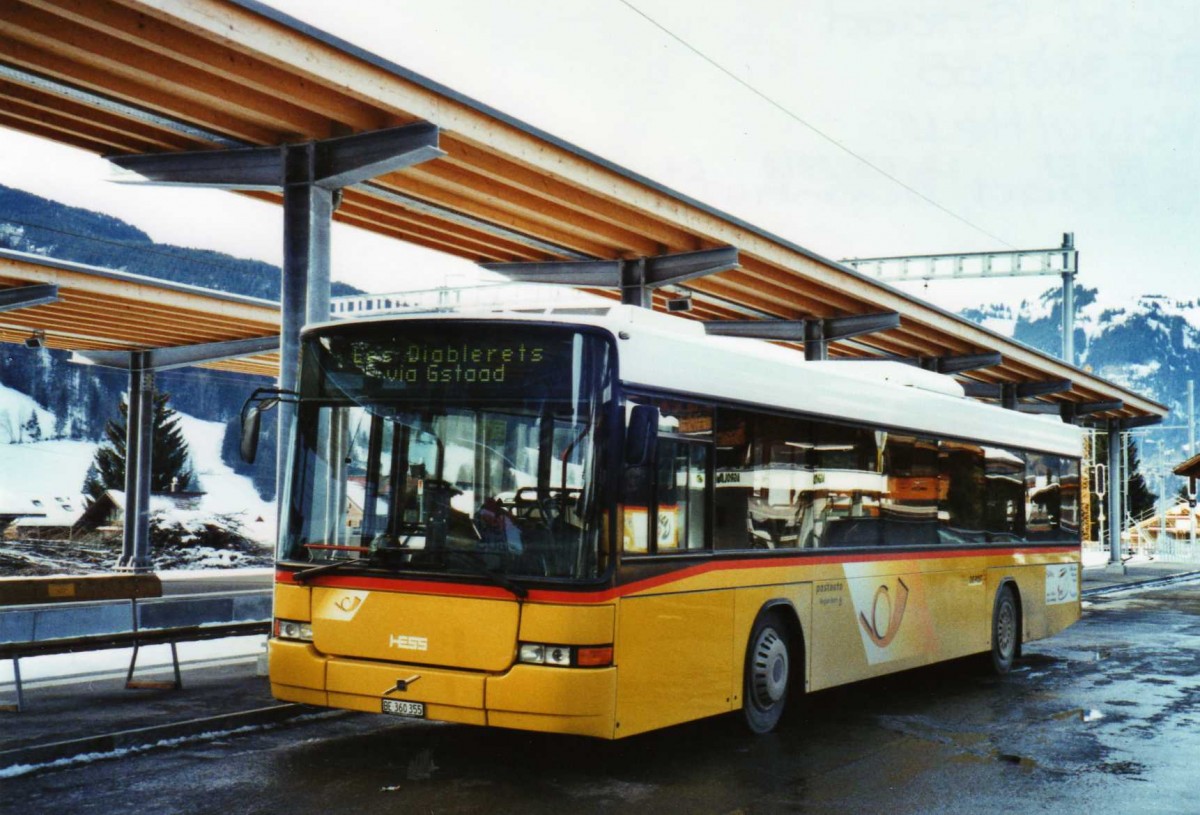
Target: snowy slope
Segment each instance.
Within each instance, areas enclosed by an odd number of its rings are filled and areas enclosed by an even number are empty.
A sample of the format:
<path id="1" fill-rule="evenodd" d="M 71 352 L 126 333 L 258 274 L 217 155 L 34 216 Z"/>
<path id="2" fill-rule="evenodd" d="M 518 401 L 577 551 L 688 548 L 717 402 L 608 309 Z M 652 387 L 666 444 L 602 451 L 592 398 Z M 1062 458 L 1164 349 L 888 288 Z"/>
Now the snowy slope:
<path id="1" fill-rule="evenodd" d="M 206 421 L 180 413 L 180 426 L 188 443 L 195 473 L 205 494 L 201 501 L 200 511 L 212 515 L 235 515 L 243 522 L 246 536 L 260 542 L 273 543 L 275 536 L 275 505 L 273 501 L 264 501 L 258 495 L 250 479 L 236 473 L 221 460 L 221 446 L 225 427 L 222 423 Z"/>
<path id="2" fill-rule="evenodd" d="M 12 444 L 5 434 L 2 419 L 5 415 L 22 417 L 16 426 L 26 421 L 32 411 L 37 414 L 44 432 L 54 426 L 55 414 L 38 407 L 32 398 L 0 385 L 0 500 L 26 506 L 30 500 L 61 496 L 81 504 L 81 488 L 97 446 L 93 441 L 50 440 Z M 218 515 L 231 516 L 240 521 L 245 536 L 265 544 L 273 544 L 275 533 L 275 503 L 261 500 L 248 477 L 237 474 L 221 461 L 220 450 L 224 427 L 223 423 L 205 421 L 180 413 L 180 425 L 190 449 L 193 468 L 205 494 L 198 509 L 187 513 L 189 521 Z"/>
<path id="3" fill-rule="evenodd" d="M 7 387 L 0 386 L 0 444 L 8 444 L 25 440 L 26 436 L 22 427 L 29 419 L 31 415 L 36 415 L 43 439 L 52 435 L 55 424 L 55 415 L 49 411 L 42 408 L 29 396 Z M 0 465 L 4 465 L 4 458 L 0 454 Z"/>

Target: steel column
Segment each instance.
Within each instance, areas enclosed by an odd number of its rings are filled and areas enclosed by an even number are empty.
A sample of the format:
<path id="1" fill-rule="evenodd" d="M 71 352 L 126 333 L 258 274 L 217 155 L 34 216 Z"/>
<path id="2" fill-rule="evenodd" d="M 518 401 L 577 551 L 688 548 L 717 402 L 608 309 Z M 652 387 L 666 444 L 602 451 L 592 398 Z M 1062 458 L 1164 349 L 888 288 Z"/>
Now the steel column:
<path id="1" fill-rule="evenodd" d="M 1188 380 L 1188 457 L 1196 455 L 1196 449 L 1195 430 L 1196 426 L 1195 417 L 1195 380 Z"/>
<path id="2" fill-rule="evenodd" d="M 307 322 L 323 322 L 329 320 L 331 227 L 335 193 L 314 183 L 314 144 L 288 146 L 285 153 L 284 216 L 283 234 L 284 248 L 281 281 L 281 330 L 279 388 L 294 391 L 298 389 L 300 331 Z M 277 494 L 285 476 L 290 439 L 295 417 L 295 404 L 285 401 L 279 404 L 277 435 Z"/>
<path id="3" fill-rule="evenodd" d="M 1109 522 L 1108 528 L 1110 557 L 1109 567 L 1122 567 L 1121 550 L 1121 529 L 1123 521 L 1122 508 L 1123 481 L 1124 477 L 1121 467 L 1122 434 L 1120 420 L 1108 421 L 1107 436 L 1108 449 L 1107 461 L 1108 481 L 1107 490 Z"/>
<path id="4" fill-rule="evenodd" d="M 155 388 L 153 371 L 145 368 L 144 352 L 135 352 L 130 355 L 128 407 L 126 421 L 125 501 L 122 554 L 118 564 L 119 569 L 138 572 L 151 570 L 149 527 L 154 404 Z"/>
<path id="5" fill-rule="evenodd" d="M 825 321 L 817 319 L 809 321 L 805 327 L 804 354 L 807 361 L 823 361 L 828 359 L 828 346 L 825 336 Z"/>
<path id="6" fill-rule="evenodd" d="M 623 304 L 646 308 L 653 308 L 653 297 L 652 290 L 647 284 L 646 261 L 643 257 L 634 260 L 622 262 L 620 266 L 620 284 L 621 300 Z"/>
<path id="7" fill-rule="evenodd" d="M 284 188 L 284 258 L 281 280 L 281 327 L 279 388 L 295 391 L 298 383 L 299 333 L 304 324 L 330 320 L 330 236 L 333 212 L 343 187 L 445 155 L 438 147 L 439 131 L 433 124 L 419 122 L 407 125 L 302 144 L 112 157 L 108 159 L 137 178 L 139 183 L 200 186 L 245 190 Z M 294 406 L 286 401 L 279 405 L 277 457 L 277 480 L 284 475 L 291 431 L 295 415 Z"/>
<path id="8" fill-rule="evenodd" d="M 1062 359 L 1070 365 L 1075 365 L 1075 359 L 1073 347 L 1073 338 L 1075 309 L 1074 298 L 1074 277 L 1077 271 L 1078 263 L 1077 253 L 1072 264 L 1070 255 L 1075 252 L 1073 233 L 1064 233 L 1062 247 L 1063 251 L 1062 294 Z"/>

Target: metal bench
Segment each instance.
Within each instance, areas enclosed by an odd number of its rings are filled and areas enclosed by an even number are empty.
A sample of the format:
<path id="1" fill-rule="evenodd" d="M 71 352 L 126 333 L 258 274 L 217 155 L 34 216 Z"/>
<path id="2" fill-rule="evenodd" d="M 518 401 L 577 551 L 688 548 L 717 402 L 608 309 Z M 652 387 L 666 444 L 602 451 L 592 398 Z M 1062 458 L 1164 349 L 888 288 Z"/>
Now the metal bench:
<path id="1" fill-rule="evenodd" d="M 271 591 L 257 590 L 156 598 L 45 604 L 0 608 L 0 660 L 12 660 L 17 703 L 0 705 L 0 710 L 19 711 L 24 707 L 20 660 L 25 657 L 120 648 L 133 648 L 126 679 L 126 688 L 181 688 L 182 684 L 176 643 L 269 633 L 271 622 Z M 174 677 L 173 682 L 135 682 L 133 676 L 141 647 L 158 644 L 170 644 Z"/>

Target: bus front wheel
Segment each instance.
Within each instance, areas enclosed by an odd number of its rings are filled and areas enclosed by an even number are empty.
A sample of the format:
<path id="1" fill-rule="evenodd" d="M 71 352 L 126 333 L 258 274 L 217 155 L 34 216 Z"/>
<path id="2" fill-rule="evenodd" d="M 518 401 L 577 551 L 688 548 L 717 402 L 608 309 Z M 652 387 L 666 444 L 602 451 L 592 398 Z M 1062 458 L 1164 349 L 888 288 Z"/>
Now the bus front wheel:
<path id="1" fill-rule="evenodd" d="M 763 734 L 775 729 L 783 713 L 791 680 L 792 661 L 790 653 L 788 628 L 778 613 L 769 611 L 758 618 L 752 630 L 747 651 L 743 693 L 743 711 L 746 724 L 753 733 Z"/>
<path id="2" fill-rule="evenodd" d="M 1005 585 L 1000 588 L 995 601 L 992 625 L 992 638 L 991 659 L 994 672 L 1001 675 L 1006 674 L 1011 670 L 1018 651 L 1020 636 L 1019 614 L 1015 593 L 1010 585 Z"/>

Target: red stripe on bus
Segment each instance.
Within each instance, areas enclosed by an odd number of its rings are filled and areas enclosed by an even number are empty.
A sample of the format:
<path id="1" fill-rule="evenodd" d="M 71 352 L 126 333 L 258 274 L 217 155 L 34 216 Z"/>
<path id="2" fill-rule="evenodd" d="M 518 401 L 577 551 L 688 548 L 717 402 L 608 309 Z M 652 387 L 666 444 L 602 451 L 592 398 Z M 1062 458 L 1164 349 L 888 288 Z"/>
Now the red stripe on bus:
<path id="1" fill-rule="evenodd" d="M 1077 546 L 1028 548 L 943 550 L 939 552 L 898 553 L 890 556 L 866 553 L 801 557 L 754 558 L 738 560 L 717 560 L 693 565 L 622 585 L 597 591 L 579 592 L 556 590 L 530 589 L 525 602 L 580 604 L 594 604 L 641 592 L 710 572 L 812 565 L 948 558 L 1014 556 L 1020 554 L 1065 554 L 1078 551 Z M 331 576 L 315 577 L 311 582 L 314 587 L 378 590 L 495 599 L 513 599 L 513 594 L 504 588 L 490 585 L 358 576 Z M 296 584 L 293 572 L 277 568 L 275 578 L 277 583 Z"/>

